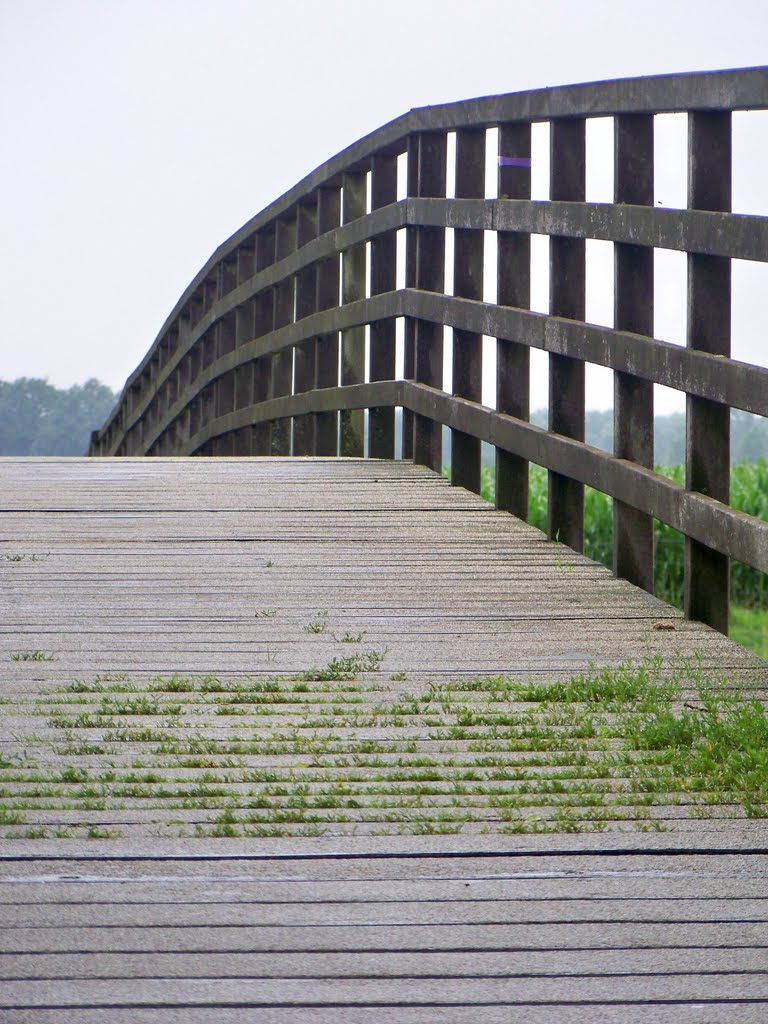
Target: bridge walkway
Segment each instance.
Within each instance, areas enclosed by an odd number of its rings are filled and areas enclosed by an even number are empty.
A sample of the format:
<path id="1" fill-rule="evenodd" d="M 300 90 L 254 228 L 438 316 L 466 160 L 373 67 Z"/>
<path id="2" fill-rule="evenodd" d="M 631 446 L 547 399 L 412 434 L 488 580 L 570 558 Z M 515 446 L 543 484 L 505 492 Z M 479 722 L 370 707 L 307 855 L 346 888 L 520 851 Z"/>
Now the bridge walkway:
<path id="1" fill-rule="evenodd" d="M 608 699 L 606 665 L 636 695 L 677 679 L 671 712 L 705 714 L 699 684 L 718 675 L 728 688 L 765 692 L 765 665 L 734 644 L 467 492 L 410 463 L 323 459 L 2 459 L 4 485 L 0 521 L 0 696 L 5 703 L 0 744 L 2 798 L 0 1020 L 54 1022 L 379 1020 L 385 1011 L 404 1021 L 764 1020 L 768 998 L 765 820 L 722 792 L 656 791 L 614 724 L 636 713 Z M 573 700 L 574 686 L 603 693 L 606 707 Z"/>

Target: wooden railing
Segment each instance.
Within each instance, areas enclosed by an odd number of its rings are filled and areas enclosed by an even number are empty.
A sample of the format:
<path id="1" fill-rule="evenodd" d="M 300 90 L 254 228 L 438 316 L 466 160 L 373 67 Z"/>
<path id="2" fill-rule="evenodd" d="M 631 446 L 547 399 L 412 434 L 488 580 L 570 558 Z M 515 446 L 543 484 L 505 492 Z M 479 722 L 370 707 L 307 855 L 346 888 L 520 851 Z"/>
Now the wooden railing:
<path id="1" fill-rule="evenodd" d="M 496 505 L 525 519 L 528 509 L 528 463 L 535 462 L 549 470 L 548 533 L 580 551 L 583 546 L 583 485 L 597 488 L 614 498 L 614 572 L 652 592 L 655 518 L 686 534 L 685 613 L 728 631 L 729 557 L 768 572 L 768 524 L 728 507 L 730 408 L 768 416 L 768 369 L 730 359 L 731 259 L 768 261 L 768 218 L 731 214 L 731 112 L 768 108 L 768 68 L 607 82 L 485 98 L 412 111 L 359 141 L 322 166 L 244 226 L 217 250 L 184 293 L 91 446 L 92 455 L 333 455 L 393 458 L 397 452 L 440 471 L 442 425 L 451 428 L 453 482 L 479 491 L 482 440 L 496 447 Z M 688 114 L 688 209 L 654 207 L 654 115 L 670 111 Z M 688 253 L 687 348 L 653 339 L 655 247 Z M 683 488 L 653 471 L 653 387 L 656 382 L 687 394 L 686 484 Z M 585 324 L 585 239 L 615 243 L 614 328 Z M 585 203 L 585 121 L 597 117 L 614 118 L 614 204 Z M 585 362 L 614 370 L 614 455 L 585 444 Z M 530 311 L 531 233 L 550 236 L 550 315 Z M 530 348 L 549 352 L 549 430 L 529 424 Z M 531 125 L 543 121 L 550 124 L 550 200 L 531 201 Z M 496 409 L 481 405 L 483 335 L 497 339 Z M 497 233 L 496 303 L 484 302 L 484 231 Z M 486 198 L 487 131 L 498 128 L 497 198 Z M 452 395 L 442 390 L 445 327 L 453 329 Z M 455 198 L 446 198 L 448 136 L 455 146 Z M 446 229 L 453 229 L 452 288 L 446 287 Z M 404 410 L 396 440 L 396 407 Z"/>

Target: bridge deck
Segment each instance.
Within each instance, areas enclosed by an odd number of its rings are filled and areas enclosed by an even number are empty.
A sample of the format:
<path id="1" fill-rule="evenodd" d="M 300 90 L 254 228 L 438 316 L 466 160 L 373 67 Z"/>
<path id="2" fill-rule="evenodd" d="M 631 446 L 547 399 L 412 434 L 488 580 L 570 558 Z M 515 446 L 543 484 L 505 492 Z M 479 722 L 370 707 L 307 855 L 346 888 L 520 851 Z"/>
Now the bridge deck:
<path id="1" fill-rule="evenodd" d="M 655 686 L 653 657 L 677 664 L 682 687 L 670 707 L 698 706 L 696 680 L 716 670 L 733 686 L 765 687 L 764 667 L 740 648 L 476 498 L 412 464 L 325 460 L 6 460 L 0 526 L 2 747 L 0 1020 L 45 1022 L 378 1020 L 385 1011 L 404 1021 L 764 1020 L 766 1008 L 766 830 L 737 800 L 687 792 L 651 792 L 611 727 L 619 712 L 565 703 L 534 689 L 601 665 L 644 664 Z"/>

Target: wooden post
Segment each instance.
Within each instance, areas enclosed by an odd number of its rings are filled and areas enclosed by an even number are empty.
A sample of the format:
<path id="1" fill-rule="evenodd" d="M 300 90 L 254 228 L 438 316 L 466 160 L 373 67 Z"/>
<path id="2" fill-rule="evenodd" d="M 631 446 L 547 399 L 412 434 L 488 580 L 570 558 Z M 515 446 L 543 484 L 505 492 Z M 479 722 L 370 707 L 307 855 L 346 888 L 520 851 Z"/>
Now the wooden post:
<path id="1" fill-rule="evenodd" d="M 237 367 L 235 371 L 235 410 L 249 409 L 253 402 L 253 362 L 248 362 Z M 254 329 L 256 304 L 255 299 L 249 299 L 236 308 L 236 347 L 239 348 L 255 337 Z M 236 432 L 234 453 L 239 456 L 249 456 L 252 452 L 252 432 L 250 427 L 240 429 Z M 250 249 L 252 262 L 253 251 Z"/>
<path id="2" fill-rule="evenodd" d="M 272 368 L 270 398 L 291 395 L 293 380 L 293 348 L 276 353 L 272 356 L 271 363 Z M 274 287 L 274 319 L 273 328 L 276 330 L 293 322 L 294 317 L 295 283 L 294 277 L 290 277 Z M 296 217 L 295 213 L 277 220 L 275 236 L 275 262 L 282 260 L 296 249 Z M 270 455 L 291 455 L 291 419 L 287 419 L 272 421 Z"/>
<path id="3" fill-rule="evenodd" d="M 316 341 L 312 339 L 296 346 L 294 369 L 294 395 L 313 390 L 316 377 Z M 312 264 L 299 271 L 296 278 L 296 317 L 297 321 L 315 312 L 317 300 L 316 277 L 316 265 Z M 293 418 L 293 454 L 298 456 L 315 454 L 315 417 L 311 414 Z M 303 203 L 298 206 L 297 243 L 299 249 L 317 236 L 317 197 L 313 194 L 311 203 Z"/>
<path id="4" fill-rule="evenodd" d="M 689 114 L 688 147 L 688 206 L 692 209 L 730 212 L 732 179 L 731 138 L 731 112 L 694 111 Z M 722 356 L 730 356 L 731 290 L 731 264 L 729 258 L 693 253 L 688 254 L 687 347 Z M 730 495 L 730 407 L 688 394 L 686 412 L 686 488 L 727 503 Z M 727 635 L 729 620 L 729 558 L 686 536 L 684 603 L 686 617 L 701 620 Z"/>
<path id="5" fill-rule="evenodd" d="M 240 245 L 237 251 L 237 286 L 241 285 L 250 279 L 253 275 L 255 267 L 255 243 L 253 237 Z"/>
<path id="6" fill-rule="evenodd" d="M 235 340 L 236 348 L 240 348 L 255 337 L 256 300 L 248 299 L 237 307 L 235 313 Z M 253 402 L 253 383 L 254 369 L 251 362 L 237 366 L 235 384 L 235 410 L 250 408 Z M 236 282 L 238 286 L 243 284 L 253 276 L 255 269 L 255 240 L 251 238 L 238 247 L 236 258 Z M 252 428 L 246 427 L 238 430 L 235 435 L 234 454 L 240 456 L 250 456 L 252 452 Z"/>
<path id="7" fill-rule="evenodd" d="M 252 298 L 237 307 L 235 311 L 235 340 L 236 348 L 240 348 L 254 337 L 255 303 Z M 250 408 L 253 401 L 253 366 L 250 362 L 235 368 L 235 410 Z M 238 247 L 236 262 L 236 285 L 241 285 L 253 275 L 255 263 L 255 253 L 253 241 Z M 250 456 L 252 452 L 252 427 L 244 427 L 235 431 L 233 454 L 242 457 Z"/>
<path id="8" fill-rule="evenodd" d="M 322 388 L 339 386 L 339 335 L 337 331 L 318 337 L 317 346 L 315 388 Z M 339 306 L 340 273 L 339 268 L 339 256 L 335 254 L 319 262 L 317 270 L 317 295 L 316 302 L 318 311 Z M 316 413 L 315 422 L 316 454 L 322 456 L 336 456 L 338 452 L 338 414 L 334 412 Z M 341 193 L 338 187 L 319 189 L 318 194 L 318 234 L 321 235 L 339 226 L 341 211 Z"/>
<path id="9" fill-rule="evenodd" d="M 445 283 L 445 230 L 440 227 L 414 227 L 408 229 L 408 243 L 414 248 L 414 265 L 415 288 L 427 291 L 443 292 Z M 421 133 L 417 138 L 416 196 L 421 197 L 444 197 L 446 188 L 447 137 L 445 133 Z M 443 388 L 443 325 L 415 319 L 413 334 L 415 381 L 437 388 Z M 440 472 L 442 468 L 442 426 L 426 417 L 416 416 L 414 420 L 414 461 Z"/>
<path id="10" fill-rule="evenodd" d="M 498 126 L 498 199 L 531 199 L 531 129 L 528 123 L 509 123 Z M 524 232 L 497 232 L 497 304 L 527 309 L 530 305 L 530 236 Z M 497 339 L 497 376 L 496 399 L 498 410 L 527 421 L 530 413 L 530 353 L 527 345 L 505 339 Z M 529 464 L 524 458 L 496 448 L 496 507 L 507 511 L 526 521 L 528 516 Z"/>
<path id="11" fill-rule="evenodd" d="M 486 130 L 466 128 L 456 131 L 456 161 L 455 192 L 456 198 L 485 198 L 485 162 Z M 454 229 L 454 295 L 479 300 L 483 300 L 484 264 L 484 233 L 480 230 Z M 477 402 L 482 401 L 482 334 L 453 329 L 453 394 Z M 451 482 L 480 494 L 481 476 L 481 444 L 479 439 L 456 430 L 451 430 Z"/>
<path id="12" fill-rule="evenodd" d="M 614 203 L 652 206 L 654 201 L 654 132 L 653 115 L 622 115 L 615 118 L 614 148 L 615 164 Z M 654 464 L 654 383 L 616 370 L 614 374 L 614 455 L 651 469 Z M 652 247 L 615 243 L 614 327 L 652 337 L 654 325 L 654 251 Z M 653 518 L 615 499 L 613 509 L 613 572 L 653 594 L 654 587 L 654 535 Z"/>
<path id="13" fill-rule="evenodd" d="M 549 354 L 549 430 L 583 442 L 585 414 L 585 379 L 583 362 L 567 356 Z M 585 239 L 553 236 L 550 240 L 550 314 L 583 321 L 585 312 Z M 551 122 L 551 168 L 550 199 L 555 200 L 585 201 L 585 120 L 581 118 L 556 119 Z M 551 471 L 548 475 L 549 489 L 548 512 L 548 536 L 561 542 L 580 552 L 583 548 L 584 496 L 583 484 Z"/>
<path id="14" fill-rule="evenodd" d="M 392 318 L 371 323 L 370 332 L 370 381 L 391 380 L 395 379 L 396 363 L 396 321 Z M 393 230 L 374 238 L 371 243 L 371 294 L 376 295 L 396 290 L 397 233 Z M 390 407 L 370 408 L 369 415 L 369 457 L 393 459 L 395 451 L 395 409 Z M 395 156 L 374 156 L 372 160 L 371 185 L 371 206 L 373 210 L 395 203 L 397 199 L 397 160 Z"/>
<path id="15" fill-rule="evenodd" d="M 342 330 L 341 353 L 341 385 L 365 383 L 365 327 L 361 325 Z M 362 243 L 345 250 L 342 260 L 342 302 L 346 304 L 365 298 L 366 284 L 366 246 Z M 365 215 L 367 202 L 367 176 L 363 173 L 348 173 L 343 176 L 342 193 L 343 224 L 347 224 Z M 364 456 L 364 410 L 341 411 L 341 456 Z"/>
<path id="16" fill-rule="evenodd" d="M 418 196 L 419 183 L 419 135 L 410 135 L 407 142 L 407 174 L 406 193 L 407 197 Z M 412 381 L 415 377 L 415 348 L 416 320 L 407 316 L 404 321 L 404 379 Z M 417 232 L 416 227 L 407 227 L 406 232 L 405 275 L 405 289 L 417 288 L 416 276 Z M 414 438 L 413 413 L 407 409 L 402 409 L 402 459 L 412 459 Z"/>
<path id="17" fill-rule="evenodd" d="M 274 319 L 274 307 L 275 289 L 269 288 L 260 292 L 255 296 L 254 325 L 254 338 L 262 337 L 272 330 Z M 272 357 L 263 357 L 253 361 L 253 400 L 255 404 L 265 401 L 270 396 Z M 271 226 L 259 232 L 256 238 L 255 261 L 255 268 L 257 272 L 264 270 L 274 262 L 275 246 L 275 229 Z M 253 425 L 252 434 L 252 454 L 266 456 L 270 454 L 270 426 L 267 422 Z"/>

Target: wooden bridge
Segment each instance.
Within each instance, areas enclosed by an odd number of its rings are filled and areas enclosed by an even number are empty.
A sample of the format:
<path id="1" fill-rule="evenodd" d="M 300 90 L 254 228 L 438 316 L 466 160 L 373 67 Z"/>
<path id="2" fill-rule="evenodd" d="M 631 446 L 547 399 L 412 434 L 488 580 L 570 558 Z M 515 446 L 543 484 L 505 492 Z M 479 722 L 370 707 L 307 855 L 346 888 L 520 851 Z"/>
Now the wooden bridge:
<path id="1" fill-rule="evenodd" d="M 2 576 L 2 919 L 0 1021 L 376 1021 L 386 1012 L 401 1021 L 763 1021 L 768 1003 L 765 767 L 743 730 L 764 728 L 765 665 L 727 638 L 729 560 L 768 572 L 768 525 L 729 506 L 729 409 L 768 415 L 768 370 L 730 359 L 730 260 L 768 258 L 768 218 L 730 213 L 732 112 L 768 108 L 768 68 L 551 89 L 415 110 L 364 138 L 322 166 L 224 243 L 187 289 L 90 448 L 97 459 L 3 459 Z M 654 116 L 671 111 L 689 115 L 689 208 L 664 211 L 653 206 Z M 653 339 L 653 249 L 688 253 L 688 346 Z M 687 483 L 678 485 L 653 471 L 653 385 L 659 383 L 687 393 Z M 685 616 L 652 597 L 654 518 L 686 534 Z M 615 327 L 585 324 L 585 239 L 615 243 Z M 613 454 L 584 444 L 585 362 L 615 371 Z M 586 120 L 613 117 L 615 203 L 585 203 Z M 614 573 L 582 557 L 584 485 L 614 497 Z M 530 234 L 550 235 L 550 313 L 530 312 Z M 529 349 L 549 352 L 549 430 L 529 424 Z M 531 202 L 531 124 L 550 123 L 550 200 Z M 527 525 L 529 462 L 549 470 L 548 537 Z M 496 408 L 481 405 L 483 337 L 496 338 Z M 482 441 L 495 447 L 496 508 L 479 498 Z M 484 233 L 496 234 L 496 301 L 485 293 Z M 450 429 L 452 481 L 441 478 L 443 428 Z M 498 170 L 495 195 L 485 193 L 491 141 Z M 444 389 L 444 351 L 450 343 L 452 394 Z"/>

